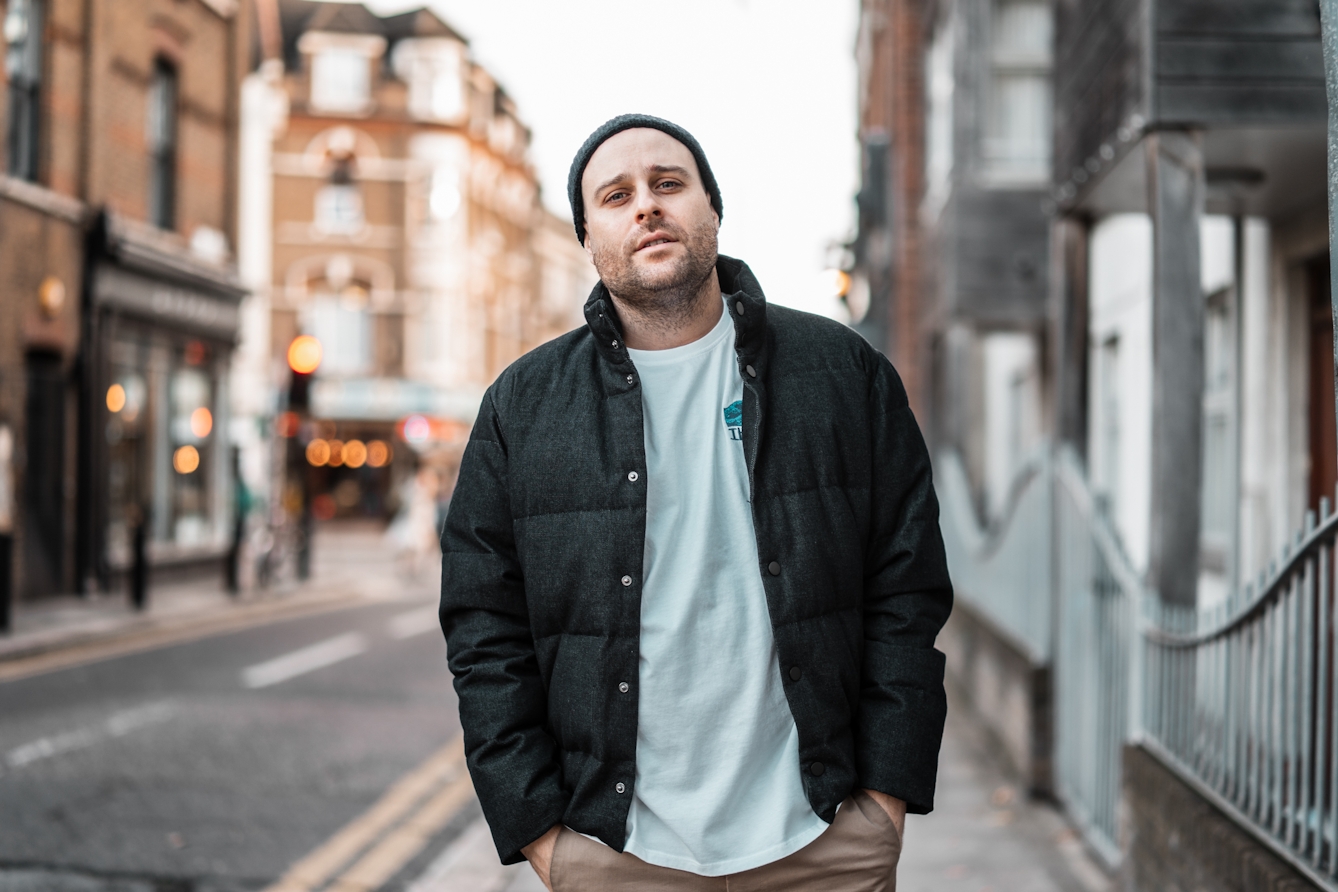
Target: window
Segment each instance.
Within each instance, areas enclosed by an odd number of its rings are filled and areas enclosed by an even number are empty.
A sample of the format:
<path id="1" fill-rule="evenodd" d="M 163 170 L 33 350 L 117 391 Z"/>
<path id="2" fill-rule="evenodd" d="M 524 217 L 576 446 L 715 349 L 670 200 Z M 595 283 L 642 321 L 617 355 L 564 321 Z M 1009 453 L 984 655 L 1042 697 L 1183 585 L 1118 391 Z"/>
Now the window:
<path id="1" fill-rule="evenodd" d="M 149 91 L 149 105 L 147 119 L 147 140 L 151 163 L 149 209 L 149 222 L 162 229 L 173 229 L 175 225 L 177 116 L 178 83 L 176 70 L 170 63 L 160 59 L 155 62 L 153 76 Z"/>
<path id="2" fill-rule="evenodd" d="M 360 112 L 366 109 L 370 100 L 370 61 L 367 55 L 358 49 L 346 47 L 327 47 L 312 55 L 310 104 L 318 110 L 342 112 Z"/>
<path id="3" fill-rule="evenodd" d="M 1048 177 L 1051 148 L 1051 89 L 1050 78 L 1053 32 L 1052 10 L 1047 0 L 995 0 L 991 47 L 991 87 L 988 101 L 983 152 L 989 174 L 999 178 L 1032 182 L 1043 181 Z"/>
<path id="4" fill-rule="evenodd" d="M 7 133 L 7 171 L 10 176 L 32 181 L 37 179 L 40 96 L 42 68 L 41 11 L 39 0 L 11 0 L 4 22 L 3 30 L 7 46 L 6 57 L 6 73 L 9 85 Z"/>
<path id="5" fill-rule="evenodd" d="M 927 204 L 933 207 L 940 206 L 947 195 L 953 164 L 954 139 L 953 98 L 955 88 L 953 30 L 949 22 L 937 27 L 926 58 L 927 121 L 926 130 L 926 170 Z"/>
<path id="6" fill-rule="evenodd" d="M 371 368 L 372 330 L 371 317 L 367 305 L 367 291 L 354 285 L 339 294 L 321 293 L 315 296 L 308 311 L 306 328 L 324 346 L 320 374 L 336 377 L 366 373 Z"/>
<path id="7" fill-rule="evenodd" d="M 1118 336 L 1112 335 L 1103 341 L 1100 348 L 1098 371 L 1099 402 L 1097 408 L 1099 423 L 1098 431 L 1099 467 L 1098 495 L 1102 508 L 1113 518 L 1118 508 L 1121 458 L 1120 342 Z"/>
<path id="8" fill-rule="evenodd" d="M 409 109 L 415 117 L 431 120 L 457 121 L 465 110 L 465 93 L 462 69 L 464 62 L 462 45 L 454 41 L 422 38 L 400 41 L 394 53 L 393 61 L 396 74 L 409 85 Z"/>
<path id="9" fill-rule="evenodd" d="M 1235 519 L 1235 469 L 1234 409 L 1235 393 L 1233 372 L 1235 351 L 1231 288 L 1223 288 L 1208 296 L 1205 306 L 1204 350 L 1205 372 L 1203 398 L 1203 455 L 1201 509 L 1201 538 L 1204 546 L 1203 563 L 1207 569 L 1224 569 L 1227 552 L 1231 549 Z"/>
<path id="10" fill-rule="evenodd" d="M 356 234 L 363 229 L 365 220 L 361 194 L 357 185 L 332 183 L 321 188 L 316 194 L 314 221 L 317 230 L 325 234 L 348 235 Z"/>

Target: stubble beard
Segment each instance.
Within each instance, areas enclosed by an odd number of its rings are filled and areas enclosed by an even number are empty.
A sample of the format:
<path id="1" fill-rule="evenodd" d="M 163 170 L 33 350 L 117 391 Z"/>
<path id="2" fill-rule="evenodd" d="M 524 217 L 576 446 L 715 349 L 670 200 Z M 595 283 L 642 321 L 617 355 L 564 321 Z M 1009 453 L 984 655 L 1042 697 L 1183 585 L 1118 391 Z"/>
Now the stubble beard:
<path id="1" fill-rule="evenodd" d="M 714 221 L 707 220 L 690 232 L 684 232 L 676 226 L 660 225 L 648 231 L 664 233 L 676 239 L 685 249 L 682 256 L 667 268 L 661 266 L 649 271 L 637 266 L 634 257 L 624 253 L 625 245 L 604 245 L 594 248 L 594 265 L 608 291 L 629 310 L 639 316 L 644 325 L 658 330 L 674 330 L 690 320 L 700 311 L 700 299 L 706 292 L 717 262 L 717 233 Z"/>

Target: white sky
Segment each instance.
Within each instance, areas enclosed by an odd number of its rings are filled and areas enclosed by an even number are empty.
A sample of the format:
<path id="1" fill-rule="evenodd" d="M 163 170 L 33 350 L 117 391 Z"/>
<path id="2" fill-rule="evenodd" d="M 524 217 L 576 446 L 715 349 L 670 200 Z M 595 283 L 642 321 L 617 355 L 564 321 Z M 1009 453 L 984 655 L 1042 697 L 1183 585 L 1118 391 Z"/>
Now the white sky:
<path id="1" fill-rule="evenodd" d="M 652 113 L 683 125 L 700 141 L 720 184 L 724 208 L 720 252 L 746 260 L 772 301 L 841 318 L 841 308 L 824 287 L 828 244 L 848 239 L 854 222 L 853 196 L 857 188 L 856 75 L 853 54 L 858 4 L 853 0 L 677 0 L 673 4 L 612 0 L 426 0 L 427 4 L 470 40 L 474 55 L 515 99 L 521 116 L 533 131 L 532 155 L 549 208 L 570 218 L 564 187 L 570 160 L 587 135 L 607 119 L 624 112 Z M 425 0 L 365 0 L 369 7 L 384 14 L 422 6 Z"/>

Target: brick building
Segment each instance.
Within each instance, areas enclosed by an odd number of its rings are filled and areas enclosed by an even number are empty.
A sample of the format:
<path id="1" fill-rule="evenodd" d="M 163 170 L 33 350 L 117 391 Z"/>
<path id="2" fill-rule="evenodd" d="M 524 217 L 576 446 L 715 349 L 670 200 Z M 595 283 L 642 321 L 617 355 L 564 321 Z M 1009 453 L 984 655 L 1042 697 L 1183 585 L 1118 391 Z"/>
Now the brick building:
<path id="1" fill-rule="evenodd" d="M 487 70 L 472 60 L 466 39 L 427 9 L 380 17 L 359 4 L 277 0 L 261 4 L 254 71 L 248 80 L 243 129 L 243 275 L 254 291 L 239 367 L 239 413 L 258 422 L 241 426 L 250 445 L 243 465 L 249 484 L 264 490 L 285 476 L 276 459 L 301 474 L 318 518 L 385 515 L 394 508 L 400 485 L 424 459 L 441 465 L 446 478 L 488 383 L 522 353 L 579 322 L 580 305 L 593 282 L 593 269 L 565 223 L 544 210 L 528 150 L 530 135 L 513 101 Z M 299 333 L 319 339 L 325 356 L 311 384 L 309 425 L 277 432 L 301 440 L 302 449 L 275 450 L 266 420 L 283 411 L 288 372 L 280 360 Z M 341 461 L 343 443 L 385 443 L 386 462 Z M 340 444 L 332 456 L 304 450 L 314 439 Z M 416 415 L 421 421 L 406 438 L 405 420 Z M 316 457 L 316 468 L 303 468 L 296 456 Z M 549 236 L 566 228 L 565 243 Z"/>
<path id="2" fill-rule="evenodd" d="M 12 574 L 22 598 L 111 586 L 129 563 L 133 533 L 142 523 L 153 565 L 216 565 L 226 546 L 230 493 L 225 372 L 236 335 L 241 291 L 230 259 L 236 231 L 236 121 L 249 7 L 234 0 L 8 0 L 0 5 L 4 18 L 6 90 L 0 99 L 5 135 L 0 193 L 0 429 L 0 464 L 11 481 L 12 505 L 0 505 L 0 522 L 9 517 L 15 544 Z"/>

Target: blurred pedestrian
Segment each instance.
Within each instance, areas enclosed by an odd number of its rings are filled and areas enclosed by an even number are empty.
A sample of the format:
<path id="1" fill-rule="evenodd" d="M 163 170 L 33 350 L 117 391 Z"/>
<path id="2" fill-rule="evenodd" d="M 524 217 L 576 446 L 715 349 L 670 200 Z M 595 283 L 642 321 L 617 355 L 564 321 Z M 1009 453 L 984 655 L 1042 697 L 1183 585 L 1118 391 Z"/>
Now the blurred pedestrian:
<path id="1" fill-rule="evenodd" d="M 437 518 L 437 499 L 439 483 L 436 471 L 425 465 L 403 483 L 400 493 L 401 508 L 386 531 L 386 536 L 394 544 L 402 576 L 412 580 L 419 579 L 429 566 L 434 566 L 439 543 L 439 528 Z"/>
<path id="2" fill-rule="evenodd" d="M 722 196 L 702 149 L 686 130 L 658 118 L 630 114 L 608 121 L 585 142 L 573 162 L 568 186 L 576 230 L 602 278 L 585 306 L 587 326 L 536 349 L 509 368 L 486 394 L 463 462 L 444 534 L 441 614 L 473 781 L 503 862 L 527 860 L 553 890 L 894 890 L 905 813 L 931 810 L 945 711 L 942 656 L 932 646 L 952 601 L 926 449 L 893 366 L 857 334 L 832 321 L 770 305 L 746 263 L 716 254 Z M 776 189 L 804 175 L 778 155 Z"/>

